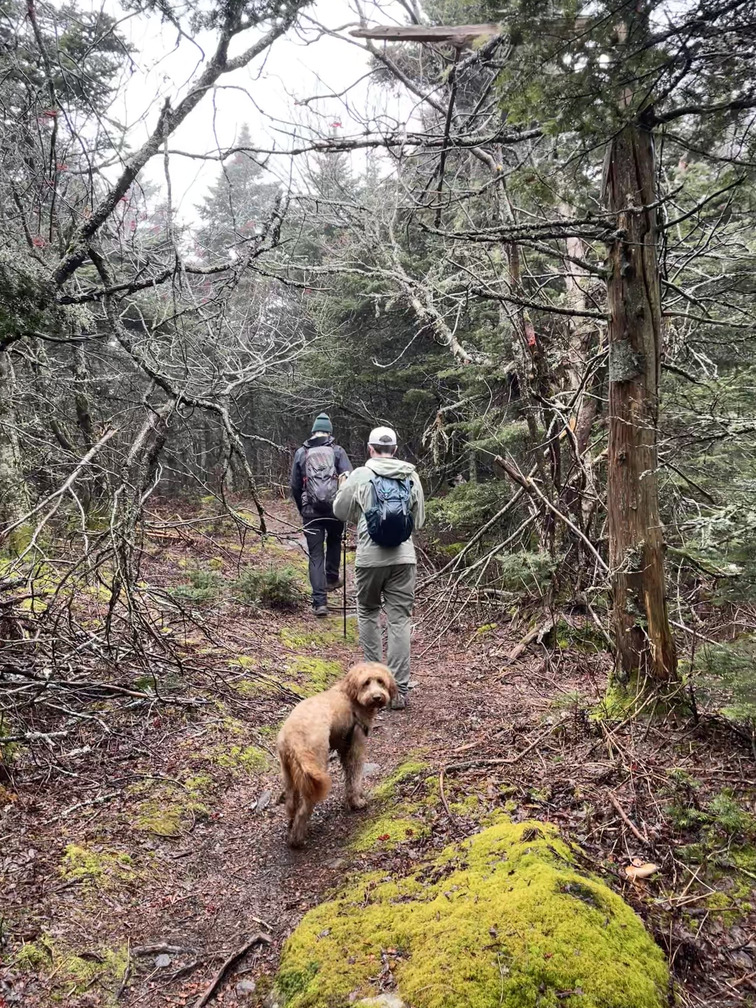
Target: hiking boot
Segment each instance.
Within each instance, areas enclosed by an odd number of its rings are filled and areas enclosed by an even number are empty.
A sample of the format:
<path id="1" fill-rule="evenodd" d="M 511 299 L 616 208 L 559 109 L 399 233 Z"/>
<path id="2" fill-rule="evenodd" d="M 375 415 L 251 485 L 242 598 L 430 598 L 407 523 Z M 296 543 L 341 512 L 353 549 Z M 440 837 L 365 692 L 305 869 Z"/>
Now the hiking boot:
<path id="1" fill-rule="evenodd" d="M 319 618 L 325 618 L 328 614 L 328 610 L 326 605 L 321 605 L 316 607 L 315 607 L 313 611 L 315 616 Z"/>
<path id="2" fill-rule="evenodd" d="M 343 579 L 340 578 L 335 581 L 331 582 L 327 582 L 326 589 L 329 592 L 334 591 L 342 587 L 344 583 Z"/>
<path id="3" fill-rule="evenodd" d="M 407 706 L 407 701 L 406 692 L 402 691 L 399 691 L 396 697 L 391 701 L 390 708 L 392 710 L 405 710 Z"/>

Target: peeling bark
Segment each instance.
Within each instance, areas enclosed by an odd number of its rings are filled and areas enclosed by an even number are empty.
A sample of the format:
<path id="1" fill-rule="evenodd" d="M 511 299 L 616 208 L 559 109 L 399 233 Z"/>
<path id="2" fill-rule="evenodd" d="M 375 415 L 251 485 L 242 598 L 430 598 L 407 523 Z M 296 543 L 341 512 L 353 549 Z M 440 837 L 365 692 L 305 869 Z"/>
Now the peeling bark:
<path id="1" fill-rule="evenodd" d="M 605 196 L 608 208 L 616 214 L 617 237 L 609 250 L 608 298 L 611 316 L 609 327 L 609 394 L 608 517 L 617 657 L 617 680 L 626 684 L 640 676 L 659 684 L 677 681 L 677 661 L 666 606 L 663 539 L 658 500 L 657 427 L 661 340 L 661 305 L 657 242 L 656 210 L 645 209 L 655 203 L 655 170 L 652 132 L 633 123 L 625 126 L 612 142 L 605 168 Z"/>

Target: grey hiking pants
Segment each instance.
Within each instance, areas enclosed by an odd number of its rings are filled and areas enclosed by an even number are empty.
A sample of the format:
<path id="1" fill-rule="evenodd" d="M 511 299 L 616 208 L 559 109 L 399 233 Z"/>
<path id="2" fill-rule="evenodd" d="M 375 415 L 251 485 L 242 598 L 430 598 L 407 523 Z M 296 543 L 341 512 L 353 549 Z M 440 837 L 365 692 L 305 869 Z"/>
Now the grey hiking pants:
<path id="1" fill-rule="evenodd" d="M 327 585 L 338 581 L 344 523 L 332 517 L 309 517 L 303 516 L 305 524 L 304 528 L 309 556 L 309 578 L 312 589 L 312 607 L 316 608 L 327 604 Z"/>
<path id="2" fill-rule="evenodd" d="M 387 648 L 386 663 L 393 674 L 401 691 L 406 692 L 410 676 L 410 649 L 411 615 L 415 596 L 416 564 L 396 564 L 382 567 L 355 567 L 359 637 L 366 661 L 384 662 L 380 619 L 381 607 L 385 607 L 387 622 Z"/>

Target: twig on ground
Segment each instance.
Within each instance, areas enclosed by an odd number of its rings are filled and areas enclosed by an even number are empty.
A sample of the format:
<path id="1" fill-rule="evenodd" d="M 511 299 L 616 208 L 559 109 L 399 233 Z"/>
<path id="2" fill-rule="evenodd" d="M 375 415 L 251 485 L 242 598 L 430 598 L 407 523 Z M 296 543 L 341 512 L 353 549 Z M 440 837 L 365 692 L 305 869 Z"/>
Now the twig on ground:
<path id="1" fill-rule="evenodd" d="M 127 959 L 123 974 L 114 996 L 116 1001 L 120 1000 L 125 991 L 132 972 L 131 965 L 131 954 L 130 944 L 127 942 Z"/>
<path id="2" fill-rule="evenodd" d="M 253 947 L 260 943 L 270 944 L 271 938 L 260 932 L 247 941 L 226 959 L 196 1002 L 193 1008 L 204 1008 L 214 995 L 229 969 Z"/>
<path id="3" fill-rule="evenodd" d="M 439 775 L 439 794 L 447 816 L 452 817 L 452 813 L 446 799 L 444 787 L 444 781 L 445 769 L 442 768 Z"/>
<path id="4" fill-rule="evenodd" d="M 611 792 L 608 792 L 608 797 L 610 802 L 624 823 L 638 840 L 645 845 L 648 845 L 650 842 L 647 836 L 644 836 L 632 822 L 627 815 L 617 799 Z"/>
<path id="5" fill-rule="evenodd" d="M 44 821 L 42 825 L 47 825 L 69 815 L 72 812 L 85 807 L 102 804 L 108 801 L 118 797 L 122 794 L 122 791 L 118 791 L 110 792 L 92 799 L 77 803 L 66 808 L 56 815 Z"/>
<path id="6" fill-rule="evenodd" d="M 158 943 L 149 945 L 132 947 L 131 954 L 138 957 L 156 954 L 179 954 L 194 951 L 187 947 L 163 943 Z"/>
<path id="7" fill-rule="evenodd" d="M 553 725 L 545 732 L 539 735 L 534 742 L 513 757 L 509 758 L 501 758 L 477 759 L 448 765 L 444 767 L 442 773 L 447 773 L 472 768 L 477 766 L 510 765 L 517 763 L 534 749 L 558 728 L 564 723 L 560 721 Z"/>

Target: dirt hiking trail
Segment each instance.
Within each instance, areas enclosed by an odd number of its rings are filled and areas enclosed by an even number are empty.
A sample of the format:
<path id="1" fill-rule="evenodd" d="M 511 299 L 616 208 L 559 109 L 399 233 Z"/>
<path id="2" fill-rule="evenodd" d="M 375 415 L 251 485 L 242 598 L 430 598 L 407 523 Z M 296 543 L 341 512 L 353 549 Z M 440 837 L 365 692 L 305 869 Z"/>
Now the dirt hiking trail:
<path id="1" fill-rule="evenodd" d="M 303 915 L 356 871 L 406 872 L 432 850 L 474 833 L 493 811 L 554 822 L 583 847 L 591 871 L 602 873 L 642 915 L 674 966 L 682 1004 L 747 1005 L 756 991 L 754 915 L 727 918 L 728 888 L 703 884 L 674 855 L 681 840 L 671 832 L 658 791 L 668 765 L 701 780 L 709 763 L 719 776 L 705 785 L 713 789 L 752 783 L 749 755 L 723 730 L 670 723 L 597 727 L 588 714 L 604 689 L 609 657 L 595 644 L 576 652 L 535 642 L 514 661 L 508 659 L 528 624 L 489 623 L 471 607 L 455 614 L 440 588 L 431 585 L 418 608 L 413 644 L 413 687 L 408 711 L 381 713 L 367 744 L 367 784 L 376 793 L 365 812 L 346 810 L 338 762 L 332 764 L 334 788 L 326 802 L 316 808 L 305 849 L 291 852 L 284 844 L 285 820 L 274 753 L 275 732 L 297 698 L 322 688 L 360 656 L 353 616 L 344 641 L 339 610 L 317 622 L 303 600 L 293 612 L 246 605 L 226 586 L 242 572 L 294 568 L 303 583 L 307 564 L 291 510 L 278 502 L 272 529 L 291 538 L 243 544 L 220 528 L 149 544 L 142 577 L 182 600 L 170 629 L 186 660 L 150 711 L 121 709 L 104 745 L 89 748 L 85 723 L 80 742 L 55 764 L 25 763 L 12 785 L 3 786 L 0 852 L 3 879 L 1 1007 L 204 1005 L 259 1007 L 267 1002 L 283 942 Z M 622 870 L 632 857 L 653 858 L 663 866 L 663 879 L 630 886 Z M 208 989 L 223 964 L 241 950 L 215 988 Z"/>

